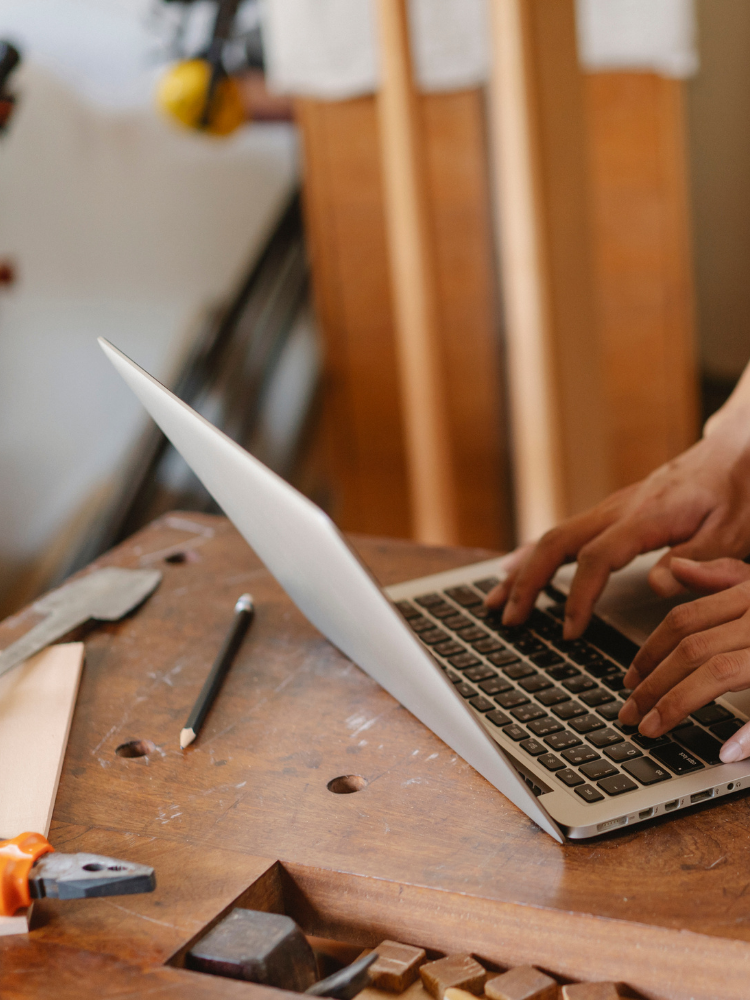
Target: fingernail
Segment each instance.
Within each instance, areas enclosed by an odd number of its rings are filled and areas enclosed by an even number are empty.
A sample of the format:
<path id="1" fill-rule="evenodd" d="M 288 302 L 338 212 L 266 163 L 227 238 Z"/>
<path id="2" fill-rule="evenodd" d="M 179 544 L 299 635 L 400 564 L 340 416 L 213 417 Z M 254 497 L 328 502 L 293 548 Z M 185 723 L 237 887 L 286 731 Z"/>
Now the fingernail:
<path id="1" fill-rule="evenodd" d="M 741 745 L 735 741 L 729 741 L 720 749 L 720 758 L 723 762 L 728 763 L 736 761 L 741 758 L 743 753 Z"/>
<path id="2" fill-rule="evenodd" d="M 662 726 L 662 722 L 658 710 L 654 708 L 645 716 L 639 726 L 640 732 L 644 735 L 653 737 L 657 735 Z"/>
<path id="3" fill-rule="evenodd" d="M 624 676 L 623 681 L 625 687 L 627 688 L 634 689 L 640 681 L 640 677 L 632 666 L 628 670 Z"/>
<path id="4" fill-rule="evenodd" d="M 626 725 L 637 725 L 641 718 L 641 713 L 638 708 L 637 704 L 631 697 L 624 705 L 619 714 L 619 719 Z"/>

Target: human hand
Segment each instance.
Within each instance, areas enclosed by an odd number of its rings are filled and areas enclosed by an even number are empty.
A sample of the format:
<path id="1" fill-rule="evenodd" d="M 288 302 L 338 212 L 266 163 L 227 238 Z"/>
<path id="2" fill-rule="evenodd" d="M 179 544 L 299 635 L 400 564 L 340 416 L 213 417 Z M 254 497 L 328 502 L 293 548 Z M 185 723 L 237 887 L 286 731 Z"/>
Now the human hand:
<path id="1" fill-rule="evenodd" d="M 625 685 L 634 690 L 618 716 L 624 725 L 638 725 L 642 734 L 651 737 L 662 735 L 693 712 L 722 694 L 750 688 L 750 565 L 735 559 L 719 559 L 704 564 L 676 557 L 671 564 L 671 572 L 685 587 L 711 595 L 674 608 L 638 652 L 624 679 Z M 730 762 L 750 756 L 750 723 L 747 723 L 723 745 L 720 755 L 723 762 Z"/>
<path id="2" fill-rule="evenodd" d="M 520 625 L 529 614 L 541 589 L 548 583 L 560 565 L 577 559 L 578 564 L 566 605 L 564 636 L 568 639 L 580 637 L 611 572 L 628 564 L 637 555 L 666 546 L 672 547 L 651 570 L 648 583 L 660 596 L 671 596 L 684 590 L 681 582 L 669 569 L 675 555 L 704 561 L 720 556 L 745 557 L 750 551 L 750 422 L 743 410 L 741 420 L 732 417 L 676 459 L 664 465 L 642 481 L 618 491 L 588 511 L 571 518 L 546 533 L 537 543 L 521 547 L 506 561 L 507 578 L 487 596 L 488 607 L 506 606 L 502 618 L 506 625 Z"/>

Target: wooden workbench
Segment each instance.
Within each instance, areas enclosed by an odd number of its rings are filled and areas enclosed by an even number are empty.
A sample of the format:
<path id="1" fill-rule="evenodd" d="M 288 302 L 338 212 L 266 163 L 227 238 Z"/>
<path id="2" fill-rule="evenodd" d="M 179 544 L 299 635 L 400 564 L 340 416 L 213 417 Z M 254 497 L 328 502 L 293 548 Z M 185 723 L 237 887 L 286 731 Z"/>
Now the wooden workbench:
<path id="1" fill-rule="evenodd" d="M 235 904 L 288 912 L 306 932 L 365 946 L 389 937 L 446 952 L 464 950 L 501 965 L 531 961 L 562 977 L 624 980 L 652 998 L 737 998 L 750 996 L 750 806 L 745 796 L 592 841 L 560 847 L 308 625 L 227 520 L 184 513 L 165 516 L 96 564 L 160 567 L 165 575 L 159 590 L 130 619 L 96 628 L 86 636 L 87 658 L 50 835 L 55 847 L 120 856 L 156 867 L 158 886 L 153 895 L 36 904 L 31 935 L 0 939 L 0 998 L 153 996 L 177 990 L 189 998 L 266 997 L 265 988 L 187 971 L 179 966 L 187 945 Z M 180 752 L 177 737 L 230 621 L 233 602 L 246 589 L 256 598 L 257 618 L 197 742 Z M 488 557 L 485 551 L 431 548 L 400 542 L 357 538 L 355 545 L 382 583 L 391 583 Z M 0 625 L 0 646 L 6 646 L 35 620 L 30 609 Z M 366 787 L 353 794 L 332 794 L 326 786 L 333 777 L 352 774 L 366 778 Z M 134 739 L 154 744 L 146 757 L 118 757 L 117 747 Z"/>

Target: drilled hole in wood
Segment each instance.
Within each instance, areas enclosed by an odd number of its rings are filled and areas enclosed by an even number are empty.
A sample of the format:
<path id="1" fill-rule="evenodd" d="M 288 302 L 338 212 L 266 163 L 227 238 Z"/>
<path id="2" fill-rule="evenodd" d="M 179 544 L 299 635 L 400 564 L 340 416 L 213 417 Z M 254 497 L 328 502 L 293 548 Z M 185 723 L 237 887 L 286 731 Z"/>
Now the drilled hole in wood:
<path id="1" fill-rule="evenodd" d="M 364 777 L 357 775 L 343 775 L 335 778 L 328 782 L 327 787 L 329 791 L 338 794 L 349 794 L 364 789 L 368 783 Z"/>
<path id="2" fill-rule="evenodd" d="M 149 740 L 131 740 L 116 747 L 116 755 L 126 758 L 133 758 L 146 756 L 152 753 L 156 749 L 155 744 Z"/>

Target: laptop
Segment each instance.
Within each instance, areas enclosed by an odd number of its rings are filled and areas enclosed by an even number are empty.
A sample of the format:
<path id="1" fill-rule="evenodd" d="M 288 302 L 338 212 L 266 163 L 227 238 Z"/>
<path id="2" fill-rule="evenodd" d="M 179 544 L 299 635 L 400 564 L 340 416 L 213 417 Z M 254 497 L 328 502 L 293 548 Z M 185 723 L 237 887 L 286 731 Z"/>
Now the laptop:
<path id="1" fill-rule="evenodd" d="M 483 606 L 484 596 L 504 574 L 502 557 L 381 589 L 324 512 L 202 417 L 104 339 L 99 341 L 106 355 L 164 433 L 304 615 L 326 637 L 554 839 L 584 839 L 735 793 L 750 784 L 750 761 L 721 764 L 717 755 L 722 742 L 749 718 L 750 696 L 723 697 L 698 711 L 662 739 L 649 739 L 616 721 L 623 697 L 623 676 L 639 645 L 665 610 L 650 600 L 643 580 L 653 557 L 642 558 L 613 578 L 584 637 L 564 642 L 561 624 L 570 567 L 558 574 L 523 626 L 510 629 Z"/>

